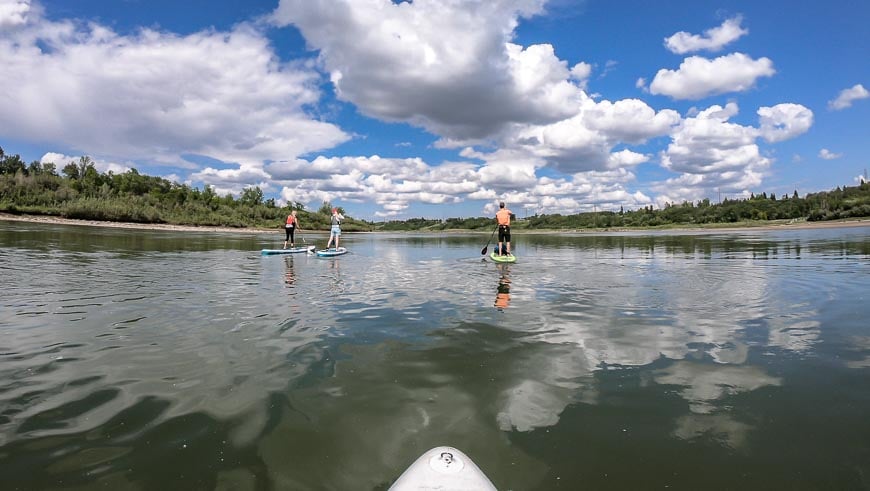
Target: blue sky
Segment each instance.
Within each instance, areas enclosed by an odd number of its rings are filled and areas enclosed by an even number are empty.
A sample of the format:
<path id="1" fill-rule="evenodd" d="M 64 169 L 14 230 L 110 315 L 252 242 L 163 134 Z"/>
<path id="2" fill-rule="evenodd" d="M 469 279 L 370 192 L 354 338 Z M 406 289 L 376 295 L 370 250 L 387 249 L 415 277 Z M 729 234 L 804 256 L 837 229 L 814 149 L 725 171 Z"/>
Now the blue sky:
<path id="1" fill-rule="evenodd" d="M 444 0 L 393 2 L 386 0 L 259 0 L 244 2 L 193 0 L 0 0 L 0 145 L 8 153 L 62 165 L 83 155 L 92 156 L 101 171 L 122 172 L 130 168 L 200 187 L 208 183 L 223 195 L 256 185 L 280 202 L 300 202 L 312 209 L 325 200 L 342 206 L 353 216 L 372 219 L 490 215 L 502 199 L 518 214 L 627 209 L 753 193 L 806 193 L 855 183 L 870 164 L 870 35 L 870 4 L 864 0 L 746 2 L 742 1 Z"/>

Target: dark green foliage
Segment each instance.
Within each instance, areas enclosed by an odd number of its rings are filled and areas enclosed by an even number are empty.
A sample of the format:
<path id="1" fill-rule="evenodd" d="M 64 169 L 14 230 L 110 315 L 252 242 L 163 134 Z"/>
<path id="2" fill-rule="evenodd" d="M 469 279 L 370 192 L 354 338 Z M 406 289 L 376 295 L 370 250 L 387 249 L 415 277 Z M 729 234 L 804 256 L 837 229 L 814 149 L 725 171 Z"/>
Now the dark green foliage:
<path id="1" fill-rule="evenodd" d="M 11 156 L 3 156 L 0 162 L 0 174 L 13 175 L 20 172 L 26 174 L 27 174 L 27 168 L 19 155 L 15 155 Z"/>
<path id="2" fill-rule="evenodd" d="M 239 200 L 242 204 L 250 206 L 256 206 L 262 204 L 264 196 L 262 190 L 258 187 L 249 187 L 244 189 L 241 195 Z"/>
<path id="3" fill-rule="evenodd" d="M 8 156 L 0 149 L 0 211 L 48 215 L 91 220 L 209 226 L 282 228 L 291 207 L 278 208 L 274 199 L 264 199 L 262 190 L 258 187 L 245 188 L 237 201 L 231 194 L 220 198 L 211 186 L 206 185 L 202 190 L 157 177 L 142 175 L 135 168 L 120 174 L 98 172 L 89 157 L 83 157 L 77 162 L 70 162 L 62 167 L 62 175 L 58 175 L 55 164 L 34 162 L 26 167 L 18 155 Z M 332 205 L 327 204 L 327 212 L 305 212 L 297 202 L 296 208 L 303 230 L 329 230 Z M 341 227 L 348 231 L 370 231 L 372 226 L 367 222 L 347 217 Z"/>
<path id="4" fill-rule="evenodd" d="M 336 208 L 339 214 L 345 215 L 345 210 L 341 207 L 332 205 L 330 202 L 324 201 L 321 205 L 317 212 L 319 214 L 324 215 L 331 218 L 333 208 Z"/>
<path id="5" fill-rule="evenodd" d="M 412 218 L 414 219 L 402 220 L 394 220 L 385 222 L 379 226 L 380 230 L 385 231 L 421 230 L 428 229 L 439 226 L 442 222 L 439 220 L 431 220 L 423 218 Z"/>

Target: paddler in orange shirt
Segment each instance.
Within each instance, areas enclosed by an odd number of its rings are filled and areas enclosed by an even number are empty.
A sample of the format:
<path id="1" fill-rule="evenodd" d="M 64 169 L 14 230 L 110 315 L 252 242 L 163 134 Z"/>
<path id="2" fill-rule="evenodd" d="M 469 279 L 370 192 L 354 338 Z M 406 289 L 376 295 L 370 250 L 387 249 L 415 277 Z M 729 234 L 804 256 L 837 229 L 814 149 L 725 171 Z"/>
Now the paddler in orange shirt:
<path id="1" fill-rule="evenodd" d="M 510 233 L 510 221 L 512 213 L 511 211 L 505 208 L 505 202 L 499 202 L 499 210 L 496 214 L 496 218 L 498 225 L 498 252 L 500 256 L 507 255 L 511 255 L 510 248 L 510 242 L 511 238 Z M 503 242 L 506 246 L 506 248 L 502 247 Z"/>
<path id="2" fill-rule="evenodd" d="M 291 249 L 295 247 L 294 233 L 298 226 L 299 222 L 297 217 L 297 213 L 294 209 L 287 217 L 285 224 L 285 240 L 283 246 L 284 249 L 287 249 L 288 242 L 289 240 Z"/>

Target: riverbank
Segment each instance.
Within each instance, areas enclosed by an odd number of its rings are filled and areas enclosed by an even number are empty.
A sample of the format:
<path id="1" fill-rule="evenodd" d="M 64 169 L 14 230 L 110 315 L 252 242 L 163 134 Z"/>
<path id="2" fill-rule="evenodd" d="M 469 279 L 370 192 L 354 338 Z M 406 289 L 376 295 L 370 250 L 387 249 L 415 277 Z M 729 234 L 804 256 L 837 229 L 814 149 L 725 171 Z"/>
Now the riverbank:
<path id="1" fill-rule="evenodd" d="M 742 222 L 738 224 L 724 223 L 706 224 L 702 226 L 694 226 L 682 225 L 662 227 L 634 228 L 627 227 L 591 229 L 528 230 L 517 227 L 514 233 L 531 234 L 564 233 L 610 233 L 643 232 L 731 232 L 753 230 L 757 231 L 857 227 L 870 226 L 870 218 L 859 219 L 810 222 L 804 220 L 794 221 Z M 73 219 L 52 216 L 34 215 L 19 215 L 0 213 L 0 221 L 10 221 L 64 225 L 105 227 L 131 229 L 201 232 L 210 232 L 252 234 L 270 233 L 280 231 L 280 227 L 270 228 L 246 228 L 174 225 L 170 224 L 154 224 Z M 436 232 L 424 231 L 392 232 L 388 233 L 474 233 L 470 230 L 441 230 Z M 490 233 L 486 230 L 479 233 Z"/>
<path id="2" fill-rule="evenodd" d="M 0 221 L 11 221 L 57 225 L 89 226 L 130 229 L 153 230 L 232 233 L 253 234 L 274 232 L 281 230 L 277 227 L 272 229 L 203 226 L 195 226 L 164 224 L 156 224 L 125 222 L 117 222 L 63 218 L 54 216 L 34 215 L 16 215 L 5 213 L 0 213 Z"/>

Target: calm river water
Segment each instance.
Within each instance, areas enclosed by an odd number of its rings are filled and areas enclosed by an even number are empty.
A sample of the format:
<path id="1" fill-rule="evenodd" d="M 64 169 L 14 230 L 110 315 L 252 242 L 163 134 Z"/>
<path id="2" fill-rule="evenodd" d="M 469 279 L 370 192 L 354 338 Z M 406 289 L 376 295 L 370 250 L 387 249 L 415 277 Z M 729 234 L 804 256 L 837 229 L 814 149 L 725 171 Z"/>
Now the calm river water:
<path id="1" fill-rule="evenodd" d="M 328 259 L 305 255 L 260 256 L 260 248 L 280 247 L 284 234 L 188 233 L 0 222 L 0 488 L 9 489 L 222 489 L 355 490 L 386 489 L 421 452 L 438 445 L 453 445 L 471 456 L 499 489 L 870 489 L 870 227 L 765 232 L 515 235 L 518 263 L 498 266 L 479 254 L 488 235 L 345 235 L 350 254 Z M 326 238 L 309 234 L 306 239 L 323 247 Z"/>

